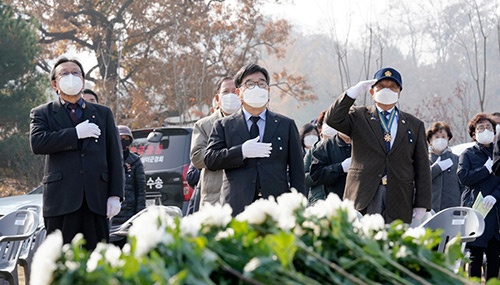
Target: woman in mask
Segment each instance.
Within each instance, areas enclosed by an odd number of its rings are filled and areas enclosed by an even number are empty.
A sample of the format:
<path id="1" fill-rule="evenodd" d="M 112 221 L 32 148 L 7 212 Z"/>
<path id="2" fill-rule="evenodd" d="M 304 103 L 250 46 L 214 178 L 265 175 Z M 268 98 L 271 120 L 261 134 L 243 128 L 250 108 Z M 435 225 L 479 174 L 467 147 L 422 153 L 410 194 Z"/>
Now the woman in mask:
<path id="1" fill-rule="evenodd" d="M 310 123 L 306 123 L 308 124 L 303 125 L 299 131 L 299 136 L 300 138 L 303 151 L 302 155 L 304 156 L 308 151 L 312 147 L 313 147 L 315 143 L 319 141 L 320 137 L 319 136 L 319 132 L 314 124 Z"/>
<path id="2" fill-rule="evenodd" d="M 500 198 L 500 177 L 494 175 L 492 168 L 493 163 L 492 159 L 493 145 L 496 124 L 491 115 L 484 113 L 479 113 L 472 118 L 468 125 L 469 134 L 476 143 L 475 145 L 465 150 L 459 157 L 458 175 L 460 182 L 468 188 L 464 196 L 464 205 L 470 206 L 480 193 L 483 197 L 483 204 L 486 209 L 490 209 L 485 218 L 485 228 L 482 236 L 467 244 L 470 251 L 469 277 L 481 277 L 482 273 L 483 259 L 483 254 L 486 253 L 487 264 L 485 270 L 485 274 L 486 280 L 498 277 L 500 262 L 500 252 L 499 211 L 497 202 Z"/>
<path id="3" fill-rule="evenodd" d="M 457 176 L 458 156 L 452 153 L 449 147 L 449 142 L 453 136 L 449 125 L 443 122 L 437 121 L 426 131 L 426 137 L 429 144 L 429 156 L 432 179 L 432 209 L 436 212 L 451 207 L 460 206 L 462 188 Z"/>

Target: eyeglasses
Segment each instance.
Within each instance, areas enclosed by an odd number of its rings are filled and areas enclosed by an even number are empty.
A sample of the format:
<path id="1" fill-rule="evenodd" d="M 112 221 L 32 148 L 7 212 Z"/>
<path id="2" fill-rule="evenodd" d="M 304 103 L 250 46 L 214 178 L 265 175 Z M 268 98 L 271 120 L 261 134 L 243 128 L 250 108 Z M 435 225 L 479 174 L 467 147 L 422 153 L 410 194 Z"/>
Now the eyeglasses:
<path id="1" fill-rule="evenodd" d="M 82 76 L 82 72 L 78 71 L 74 71 L 68 72 L 70 71 L 65 71 L 63 72 L 62 72 L 57 75 L 58 77 L 62 77 L 67 76 L 71 74 L 71 75 L 79 77 Z"/>
<path id="2" fill-rule="evenodd" d="M 491 124 L 486 124 L 488 125 L 477 125 L 475 129 L 476 129 L 476 132 L 480 133 L 484 131 L 485 129 L 491 131 L 493 131 L 493 128 Z"/>
<path id="3" fill-rule="evenodd" d="M 243 83 L 246 89 L 252 89 L 256 86 L 257 86 L 264 89 L 268 87 L 268 83 L 264 80 L 260 80 L 256 82 L 249 80 Z"/>

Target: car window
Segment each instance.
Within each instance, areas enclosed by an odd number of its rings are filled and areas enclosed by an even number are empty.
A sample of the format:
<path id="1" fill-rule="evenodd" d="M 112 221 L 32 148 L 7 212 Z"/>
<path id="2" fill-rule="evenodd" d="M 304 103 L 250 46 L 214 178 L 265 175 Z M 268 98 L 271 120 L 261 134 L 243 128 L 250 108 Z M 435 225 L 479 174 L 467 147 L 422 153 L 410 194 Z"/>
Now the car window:
<path id="1" fill-rule="evenodd" d="M 139 154 L 143 163 L 145 171 L 165 170 L 179 167 L 187 163 L 190 157 L 186 157 L 186 148 L 189 148 L 190 140 L 189 132 L 185 131 L 183 132 L 171 132 L 166 134 L 164 133 L 160 142 L 156 143 L 148 142 L 146 136 L 140 133 L 134 134 L 134 141 L 130 148 L 130 150 Z M 137 137 L 142 135 L 144 137 Z"/>

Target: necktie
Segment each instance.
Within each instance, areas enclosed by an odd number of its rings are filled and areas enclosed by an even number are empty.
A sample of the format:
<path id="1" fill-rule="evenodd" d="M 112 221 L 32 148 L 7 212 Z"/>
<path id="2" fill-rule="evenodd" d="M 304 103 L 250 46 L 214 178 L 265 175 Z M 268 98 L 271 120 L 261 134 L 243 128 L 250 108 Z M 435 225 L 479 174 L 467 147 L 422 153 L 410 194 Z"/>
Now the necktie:
<path id="1" fill-rule="evenodd" d="M 74 123 L 77 123 L 78 121 L 78 116 L 76 112 L 77 107 L 78 109 L 78 104 L 74 103 L 68 103 L 68 109 L 70 109 L 69 113 L 71 118 Z"/>
<path id="2" fill-rule="evenodd" d="M 250 136 L 252 139 L 258 136 L 259 136 L 259 129 L 257 125 L 257 121 L 261 118 L 258 116 L 251 116 L 250 119 L 252 122 L 252 124 L 250 130 Z"/>
<path id="3" fill-rule="evenodd" d="M 388 122 L 390 113 L 387 111 L 383 111 L 381 112 L 384 117 L 385 117 L 385 122 Z M 391 144 L 390 140 L 388 141 L 384 139 L 385 144 L 386 152 L 389 152 L 390 150 L 390 142 Z M 389 128 L 389 132 L 390 134 L 390 130 Z M 383 119 L 384 121 L 384 118 L 382 118 Z M 385 137 L 385 132 L 384 135 Z M 390 126 L 389 127 L 390 129 Z"/>

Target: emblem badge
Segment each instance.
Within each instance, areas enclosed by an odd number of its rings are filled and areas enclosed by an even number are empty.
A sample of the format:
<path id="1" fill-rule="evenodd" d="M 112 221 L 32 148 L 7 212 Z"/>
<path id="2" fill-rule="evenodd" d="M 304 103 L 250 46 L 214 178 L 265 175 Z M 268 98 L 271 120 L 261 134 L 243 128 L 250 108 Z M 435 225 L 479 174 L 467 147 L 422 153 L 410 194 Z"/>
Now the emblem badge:
<path id="1" fill-rule="evenodd" d="M 392 72 L 388 70 L 383 74 L 388 77 L 392 76 Z"/>

